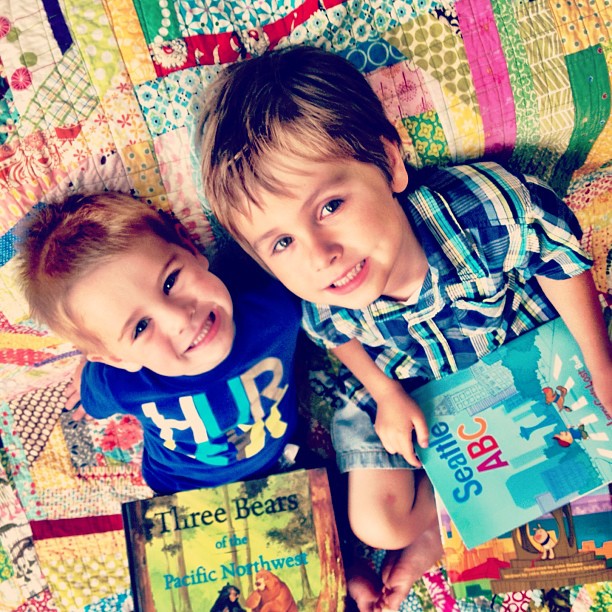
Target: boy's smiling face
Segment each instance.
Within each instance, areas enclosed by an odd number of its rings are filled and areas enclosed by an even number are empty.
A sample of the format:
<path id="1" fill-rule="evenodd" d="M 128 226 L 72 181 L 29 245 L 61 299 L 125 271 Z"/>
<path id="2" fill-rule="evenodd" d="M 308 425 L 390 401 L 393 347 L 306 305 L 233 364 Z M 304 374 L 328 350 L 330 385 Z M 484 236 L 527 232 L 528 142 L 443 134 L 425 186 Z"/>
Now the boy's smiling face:
<path id="1" fill-rule="evenodd" d="M 251 203 L 248 216 L 240 216 L 236 223 L 240 232 L 258 259 L 292 292 L 307 301 L 351 308 L 363 308 L 383 295 L 406 300 L 422 280 L 425 258 L 406 217 L 392 193 L 404 191 L 408 180 L 403 161 L 396 147 L 388 145 L 395 158 L 391 159 L 392 175 L 391 185 L 377 166 L 349 160 L 314 161 L 298 157 L 271 154 L 270 162 L 275 180 L 283 187 L 283 193 L 258 192 L 259 207 Z"/>
<path id="2" fill-rule="evenodd" d="M 87 354 L 90 360 L 99 361 L 130 371 L 138 371 L 142 366 L 164 376 L 196 375 L 212 370 L 228 356 L 234 340 L 233 305 L 228 290 L 219 278 L 209 272 L 207 259 L 196 252 L 167 242 L 154 234 L 134 239 L 134 248 L 96 267 L 76 283 L 68 298 L 68 305 L 90 333 L 100 340 L 105 348 L 98 354 Z"/>

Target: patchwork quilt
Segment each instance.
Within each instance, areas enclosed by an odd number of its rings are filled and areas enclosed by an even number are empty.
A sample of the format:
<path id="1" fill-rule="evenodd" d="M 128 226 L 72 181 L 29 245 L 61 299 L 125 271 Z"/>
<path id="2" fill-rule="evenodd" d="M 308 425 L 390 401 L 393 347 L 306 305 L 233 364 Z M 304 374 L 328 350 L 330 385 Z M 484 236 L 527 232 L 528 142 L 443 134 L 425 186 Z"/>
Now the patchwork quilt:
<path id="1" fill-rule="evenodd" d="M 120 502 L 151 495 L 138 470 L 143 442 L 138 424 L 122 415 L 103 421 L 76 421 L 63 410 L 61 394 L 79 358 L 74 348 L 31 320 L 15 279 L 15 243 L 24 219 L 31 210 L 70 193 L 112 189 L 134 194 L 157 208 L 174 212 L 200 244 L 214 250 L 221 234 L 206 205 L 191 144 L 202 93 L 223 66 L 280 46 L 314 44 L 346 57 L 367 76 L 401 134 L 407 159 L 416 166 L 494 158 L 549 181 L 577 214 L 585 232 L 584 243 L 595 259 L 594 273 L 603 306 L 610 315 L 612 280 L 612 192 L 610 96 L 612 0 L 0 0 L 0 439 L 0 611 L 109 611 L 133 609 L 120 512 Z M 490 609 L 595 612 L 612 609 L 611 584 L 583 585 L 551 592 L 510 593 L 493 601 L 453 599 L 442 567 L 424 575 L 403 605 L 402 610 L 452 612 Z M 329 454 L 330 388 L 316 370 L 311 373 L 310 421 L 313 444 Z"/>

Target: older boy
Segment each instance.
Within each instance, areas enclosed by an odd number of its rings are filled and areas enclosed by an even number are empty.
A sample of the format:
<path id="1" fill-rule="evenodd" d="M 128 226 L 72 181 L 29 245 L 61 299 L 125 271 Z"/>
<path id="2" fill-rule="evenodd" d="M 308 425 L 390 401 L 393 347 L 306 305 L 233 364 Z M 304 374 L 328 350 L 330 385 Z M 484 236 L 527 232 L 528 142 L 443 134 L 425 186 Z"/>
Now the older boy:
<path id="1" fill-rule="evenodd" d="M 81 396 L 88 414 L 98 419 L 122 412 L 138 417 L 144 429 L 143 477 L 153 490 L 164 494 L 186 489 L 216 485 L 267 473 L 276 465 L 294 429 L 297 414 L 293 374 L 294 353 L 300 320 L 299 301 L 246 258 L 226 262 L 229 267 L 218 276 L 210 272 L 208 259 L 199 253 L 187 238 L 184 229 L 138 200 L 119 194 L 105 193 L 91 196 L 72 196 L 61 204 L 44 207 L 33 219 L 21 248 L 21 279 L 34 316 L 81 349 L 88 359 L 82 375 Z"/>
<path id="2" fill-rule="evenodd" d="M 412 445 L 413 428 L 420 446 L 427 445 L 427 428 L 422 412 L 406 392 L 422 380 L 437 378 L 467 366 L 506 341 L 561 313 L 581 346 L 603 403 L 612 406 L 610 349 L 591 278 L 589 258 L 579 245 L 580 229 L 574 217 L 549 188 L 532 178 L 514 176 L 493 162 L 411 174 L 400 153 L 398 135 L 364 77 L 345 60 L 315 48 L 299 47 L 275 52 L 227 68 L 213 87 L 202 117 L 201 155 L 206 191 L 214 213 L 246 249 L 292 291 L 303 299 L 304 326 L 316 342 L 332 350 L 364 386 L 347 380 L 348 403 L 335 414 L 334 437 L 340 469 L 349 472 L 349 520 L 356 535 L 371 546 L 404 550 L 394 555 L 383 572 L 384 587 L 378 594 L 361 578 L 353 580 L 351 592 L 363 610 L 398 606 L 415 579 L 439 558 L 440 548 L 431 485 L 410 469 L 419 463 Z"/>

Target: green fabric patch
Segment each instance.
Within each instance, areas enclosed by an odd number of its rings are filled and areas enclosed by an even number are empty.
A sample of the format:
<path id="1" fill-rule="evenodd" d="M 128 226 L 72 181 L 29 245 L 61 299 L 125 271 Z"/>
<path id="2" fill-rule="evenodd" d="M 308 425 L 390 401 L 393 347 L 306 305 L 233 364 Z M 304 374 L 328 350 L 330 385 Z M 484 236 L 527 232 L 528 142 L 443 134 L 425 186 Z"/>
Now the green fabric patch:
<path id="1" fill-rule="evenodd" d="M 566 61 L 576 111 L 574 127 L 567 150 L 559 160 L 550 179 L 551 186 L 562 195 L 566 193 L 574 171 L 583 165 L 595 141 L 605 127 L 610 115 L 610 84 L 605 56 L 602 52 L 601 46 L 597 45 L 567 56 Z"/>
<path id="2" fill-rule="evenodd" d="M 402 122 L 411 138 L 418 158 L 418 166 L 440 165 L 450 162 L 451 158 L 447 140 L 437 112 L 433 111 L 428 111 L 418 116 L 413 116 L 402 118 Z"/>

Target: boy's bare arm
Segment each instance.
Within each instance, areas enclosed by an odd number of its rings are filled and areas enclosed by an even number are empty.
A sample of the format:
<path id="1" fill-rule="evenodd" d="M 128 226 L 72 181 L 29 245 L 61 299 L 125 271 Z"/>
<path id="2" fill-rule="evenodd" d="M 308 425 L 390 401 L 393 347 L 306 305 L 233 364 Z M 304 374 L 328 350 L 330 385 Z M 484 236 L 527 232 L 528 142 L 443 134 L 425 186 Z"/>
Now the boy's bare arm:
<path id="1" fill-rule="evenodd" d="M 388 377 L 375 363 L 357 340 L 353 339 L 347 343 L 331 350 L 345 366 L 346 365 L 372 396 L 377 405 L 375 429 L 385 448 L 391 454 L 400 453 L 411 465 L 422 466 L 415 453 L 412 441 L 412 430 L 416 432 L 418 443 L 423 447 L 428 446 L 428 427 L 423 413 L 418 405 L 404 390 L 399 382 Z"/>
<path id="2" fill-rule="evenodd" d="M 536 276 L 539 284 L 547 297 L 556 309 L 581 348 L 586 365 L 592 377 L 594 389 L 599 400 L 608 410 L 612 410 L 612 349 L 597 296 L 597 293 L 590 270 L 569 279 L 557 280 Z"/>

